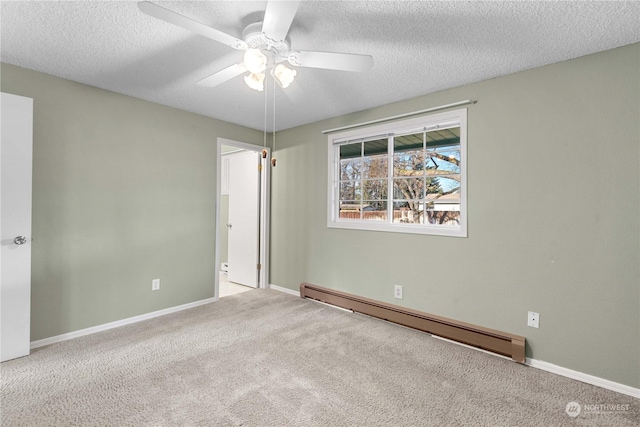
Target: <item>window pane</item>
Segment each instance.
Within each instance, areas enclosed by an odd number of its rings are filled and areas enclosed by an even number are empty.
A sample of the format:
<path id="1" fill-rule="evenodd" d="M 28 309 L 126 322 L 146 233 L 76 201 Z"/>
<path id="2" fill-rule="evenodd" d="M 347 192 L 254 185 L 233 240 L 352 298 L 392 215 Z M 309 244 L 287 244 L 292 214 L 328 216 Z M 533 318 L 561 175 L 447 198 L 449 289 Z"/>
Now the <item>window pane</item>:
<path id="1" fill-rule="evenodd" d="M 388 158 L 386 154 L 384 155 L 379 155 L 375 156 L 365 157 L 363 161 L 363 165 L 362 176 L 365 178 L 386 178 L 388 175 Z"/>
<path id="2" fill-rule="evenodd" d="M 361 186 L 359 181 L 346 181 L 344 182 L 340 182 L 340 190 L 339 199 L 340 201 L 351 200 L 361 200 Z"/>
<path id="3" fill-rule="evenodd" d="M 351 200 L 340 201 L 339 214 L 339 218 L 352 219 L 361 219 L 361 205 L 359 201 Z"/>
<path id="4" fill-rule="evenodd" d="M 425 164 L 425 155 L 423 150 L 415 151 L 409 151 L 398 154 L 394 154 L 394 176 L 421 176 L 424 174 Z"/>
<path id="5" fill-rule="evenodd" d="M 362 220 L 382 221 L 387 221 L 388 219 L 387 202 L 378 200 L 376 201 L 365 201 L 363 205 Z"/>
<path id="6" fill-rule="evenodd" d="M 439 225 L 451 225 L 455 226 L 459 225 L 460 213 L 460 195 L 459 190 L 453 192 L 444 194 L 428 194 L 426 200 L 427 200 L 426 209 L 426 215 L 424 219 L 426 224 Z"/>
<path id="7" fill-rule="evenodd" d="M 388 141 L 387 137 L 382 139 L 378 139 L 367 141 L 363 143 L 364 149 L 364 156 L 368 156 L 375 155 L 384 154 L 386 155 L 388 151 Z"/>
<path id="8" fill-rule="evenodd" d="M 441 129 L 427 132 L 425 136 L 425 143 L 427 148 L 435 147 L 448 146 L 455 146 L 460 144 L 460 127 L 454 127 L 447 129 Z"/>
<path id="9" fill-rule="evenodd" d="M 450 205 L 442 204 L 435 204 L 431 202 L 417 201 L 394 202 L 394 214 L 393 223 L 403 223 L 424 224 L 435 225 L 458 226 L 460 218 L 459 203 Z"/>
<path id="10" fill-rule="evenodd" d="M 396 223 L 422 223 L 421 219 L 423 214 L 424 202 L 417 200 L 405 200 L 403 201 L 394 201 L 393 222 Z"/>
<path id="11" fill-rule="evenodd" d="M 387 182 L 386 178 L 381 180 L 367 180 L 363 181 L 363 192 L 365 200 L 387 200 Z"/>
<path id="12" fill-rule="evenodd" d="M 340 160 L 340 181 L 355 180 L 360 179 L 362 174 L 363 164 L 360 158 L 355 159 Z"/>
<path id="13" fill-rule="evenodd" d="M 430 195 L 456 193 L 459 200 L 460 177 L 457 175 L 452 175 L 448 177 L 444 177 L 426 178 L 426 193 Z"/>
<path id="14" fill-rule="evenodd" d="M 460 211 L 432 210 L 427 210 L 425 218 L 425 224 L 435 225 L 456 226 L 460 226 Z"/>
<path id="15" fill-rule="evenodd" d="M 394 136 L 394 153 L 399 153 L 409 151 L 422 150 L 423 147 L 424 135 L 423 132 L 416 133 L 405 135 Z"/>
<path id="16" fill-rule="evenodd" d="M 436 175 L 450 173 L 460 173 L 460 151 L 459 147 L 441 147 L 436 149 L 427 150 L 426 155 L 427 158 L 426 165 L 428 175 Z"/>
<path id="17" fill-rule="evenodd" d="M 341 160 L 350 158 L 361 157 L 362 153 L 362 143 L 353 143 L 351 144 L 344 144 L 339 147 L 340 151 L 340 158 Z"/>
<path id="18" fill-rule="evenodd" d="M 394 183 L 393 198 L 402 200 L 403 199 L 407 200 L 412 199 L 424 199 L 424 178 L 420 177 L 418 178 L 394 178 L 393 185 Z"/>

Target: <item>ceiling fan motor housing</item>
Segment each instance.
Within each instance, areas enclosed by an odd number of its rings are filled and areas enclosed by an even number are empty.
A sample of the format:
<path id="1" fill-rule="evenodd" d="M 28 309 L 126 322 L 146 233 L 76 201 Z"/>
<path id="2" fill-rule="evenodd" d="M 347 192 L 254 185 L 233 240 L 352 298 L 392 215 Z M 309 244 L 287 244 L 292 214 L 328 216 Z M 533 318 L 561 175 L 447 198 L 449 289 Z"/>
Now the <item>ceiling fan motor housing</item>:
<path id="1" fill-rule="evenodd" d="M 278 63 L 287 59 L 289 55 L 290 49 L 289 43 L 285 40 L 278 41 L 268 38 L 262 31 L 262 22 L 257 22 L 247 26 L 243 32 L 243 38 L 250 49 L 258 49 L 264 52 L 262 53 L 270 52 L 273 57 L 273 62 Z"/>

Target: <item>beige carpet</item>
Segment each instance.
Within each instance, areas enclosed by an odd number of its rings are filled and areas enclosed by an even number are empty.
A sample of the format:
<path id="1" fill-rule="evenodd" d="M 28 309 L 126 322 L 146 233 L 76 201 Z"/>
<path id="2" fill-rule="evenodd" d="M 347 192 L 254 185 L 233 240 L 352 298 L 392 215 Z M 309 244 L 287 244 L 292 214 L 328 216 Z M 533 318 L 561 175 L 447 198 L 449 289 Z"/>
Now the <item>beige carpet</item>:
<path id="1" fill-rule="evenodd" d="M 352 314 L 275 291 L 258 290 L 230 296 L 205 306 L 34 350 L 31 356 L 1 364 L 1 426 L 432 426 L 546 426 L 567 425 L 638 426 L 640 419 L 640 405 L 638 400 L 430 337 L 426 334 L 356 314 Z M 567 416 L 565 406 L 574 400 L 584 407 L 577 419 Z M 588 411 L 584 405 L 620 405 L 614 410 Z"/>

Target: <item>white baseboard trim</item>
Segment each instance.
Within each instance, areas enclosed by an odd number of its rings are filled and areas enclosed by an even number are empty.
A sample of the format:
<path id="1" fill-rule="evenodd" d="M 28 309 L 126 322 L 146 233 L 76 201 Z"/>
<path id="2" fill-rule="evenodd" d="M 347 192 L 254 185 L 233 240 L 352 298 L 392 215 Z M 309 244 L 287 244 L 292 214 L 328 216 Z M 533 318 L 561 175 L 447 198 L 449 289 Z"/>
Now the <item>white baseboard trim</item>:
<path id="1" fill-rule="evenodd" d="M 526 358 L 525 364 L 532 367 L 556 374 L 576 380 L 589 384 L 597 386 L 623 394 L 640 399 L 640 389 L 629 386 L 573 370 L 559 366 L 550 363 L 529 358 Z"/>
<path id="2" fill-rule="evenodd" d="M 299 291 L 295 291 L 287 288 L 272 284 L 270 284 L 269 287 L 271 289 L 286 293 L 292 295 L 299 297 L 300 297 L 300 293 Z"/>
<path id="3" fill-rule="evenodd" d="M 150 319 L 177 312 L 214 302 L 218 300 L 217 298 L 210 298 L 193 302 L 136 316 L 84 329 L 51 337 L 31 342 L 29 347 L 33 349 L 72 339 L 91 334 Z"/>
<path id="4" fill-rule="evenodd" d="M 610 390 L 636 398 L 640 399 L 640 389 L 629 386 L 566 368 L 546 362 L 530 358 L 526 358 L 525 365 L 562 376 Z M 513 359 L 475 347 L 471 346 L 434 335 L 432 337 L 488 354 L 494 356 L 509 360 Z"/>

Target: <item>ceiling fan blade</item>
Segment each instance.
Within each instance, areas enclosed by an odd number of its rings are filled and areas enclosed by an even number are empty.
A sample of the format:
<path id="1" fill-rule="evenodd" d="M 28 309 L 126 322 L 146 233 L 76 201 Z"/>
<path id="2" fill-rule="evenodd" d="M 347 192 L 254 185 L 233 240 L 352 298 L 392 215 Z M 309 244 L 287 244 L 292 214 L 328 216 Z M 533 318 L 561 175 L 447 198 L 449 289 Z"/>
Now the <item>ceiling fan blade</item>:
<path id="1" fill-rule="evenodd" d="M 288 60 L 292 65 L 297 66 L 347 71 L 359 72 L 368 71 L 373 65 L 373 58 L 368 55 L 310 51 L 295 51 L 290 53 Z"/>
<path id="2" fill-rule="evenodd" d="M 242 63 L 238 63 L 226 68 L 211 75 L 197 82 L 198 85 L 206 87 L 214 87 L 227 81 L 237 76 L 242 74 L 247 71 L 246 67 Z"/>
<path id="3" fill-rule="evenodd" d="M 145 14 L 186 29 L 209 38 L 238 50 L 248 50 L 247 44 L 242 40 L 220 31 L 203 24 L 150 2 L 146 1 L 137 2 L 139 9 Z"/>
<path id="4" fill-rule="evenodd" d="M 300 1 L 277 1 L 269 0 L 267 5 L 263 22 L 262 31 L 266 36 L 273 40 L 278 41 L 284 41 L 289 30 L 300 3 Z"/>

